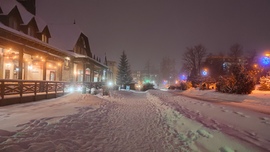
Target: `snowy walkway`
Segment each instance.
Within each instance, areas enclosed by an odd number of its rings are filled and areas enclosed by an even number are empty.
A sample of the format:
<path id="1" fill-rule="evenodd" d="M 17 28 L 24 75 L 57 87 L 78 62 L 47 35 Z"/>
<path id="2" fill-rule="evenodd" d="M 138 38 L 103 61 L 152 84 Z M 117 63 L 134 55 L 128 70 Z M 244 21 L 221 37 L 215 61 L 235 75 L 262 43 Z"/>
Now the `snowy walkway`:
<path id="1" fill-rule="evenodd" d="M 41 151 L 66 151 L 70 152 L 81 151 L 172 151 L 214 151 L 229 152 L 234 150 L 239 152 L 244 151 L 269 151 L 270 140 L 269 131 L 269 115 L 247 112 L 240 109 L 234 109 L 230 107 L 222 106 L 180 96 L 172 96 L 169 92 L 157 91 L 150 91 L 146 93 L 140 93 L 124 91 L 114 91 L 110 97 L 100 98 L 87 94 L 73 94 L 56 99 L 32 103 L 0 107 L 0 151 Z"/>

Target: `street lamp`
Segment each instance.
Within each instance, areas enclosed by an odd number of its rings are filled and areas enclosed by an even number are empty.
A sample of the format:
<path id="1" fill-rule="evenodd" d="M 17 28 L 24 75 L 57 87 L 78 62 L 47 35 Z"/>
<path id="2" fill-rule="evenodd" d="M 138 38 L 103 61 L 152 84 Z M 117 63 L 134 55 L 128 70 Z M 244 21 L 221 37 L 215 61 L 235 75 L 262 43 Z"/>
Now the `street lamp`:
<path id="1" fill-rule="evenodd" d="M 208 72 L 207 69 L 204 69 L 202 72 L 203 77 L 204 76 L 207 76 Z"/>

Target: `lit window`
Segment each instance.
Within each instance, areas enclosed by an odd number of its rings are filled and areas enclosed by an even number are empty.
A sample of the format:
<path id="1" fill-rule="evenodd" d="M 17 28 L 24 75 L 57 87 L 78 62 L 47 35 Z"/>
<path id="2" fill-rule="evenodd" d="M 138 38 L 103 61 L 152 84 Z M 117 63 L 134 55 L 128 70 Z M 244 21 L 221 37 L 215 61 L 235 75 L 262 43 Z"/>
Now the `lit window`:
<path id="1" fill-rule="evenodd" d="M 44 34 L 42 34 L 42 41 L 48 43 L 48 39 L 46 35 Z"/>

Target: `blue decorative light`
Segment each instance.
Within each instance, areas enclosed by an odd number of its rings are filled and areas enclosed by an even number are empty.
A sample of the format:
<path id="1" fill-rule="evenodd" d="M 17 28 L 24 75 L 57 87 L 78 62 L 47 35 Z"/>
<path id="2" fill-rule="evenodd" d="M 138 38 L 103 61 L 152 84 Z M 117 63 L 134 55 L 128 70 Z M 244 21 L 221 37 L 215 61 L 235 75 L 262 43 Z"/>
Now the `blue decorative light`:
<path id="1" fill-rule="evenodd" d="M 163 80 L 163 85 L 165 85 L 169 82 L 167 80 Z"/>
<path id="2" fill-rule="evenodd" d="M 186 75 L 182 75 L 180 79 L 183 81 L 186 81 L 187 80 L 187 76 Z"/>
<path id="3" fill-rule="evenodd" d="M 269 65 L 270 63 L 270 58 L 266 56 L 262 58 L 262 64 L 267 65 Z"/>
<path id="4" fill-rule="evenodd" d="M 207 75 L 207 71 L 204 70 L 202 73 L 204 77 L 205 76 Z"/>

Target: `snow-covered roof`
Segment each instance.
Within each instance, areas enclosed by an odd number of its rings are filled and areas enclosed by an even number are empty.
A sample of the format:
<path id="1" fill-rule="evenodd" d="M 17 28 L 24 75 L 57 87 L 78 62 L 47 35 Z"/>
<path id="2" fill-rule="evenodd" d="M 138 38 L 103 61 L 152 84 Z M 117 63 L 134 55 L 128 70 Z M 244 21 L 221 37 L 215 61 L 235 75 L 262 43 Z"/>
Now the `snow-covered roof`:
<path id="1" fill-rule="evenodd" d="M 49 42 L 51 44 L 60 48 L 67 50 L 73 50 L 73 49 L 79 38 L 82 33 L 82 32 L 78 27 L 76 24 L 60 24 L 55 25 L 49 25 L 50 35 L 51 33 L 51 38 Z"/>
<path id="2" fill-rule="evenodd" d="M 24 32 L 21 32 L 6 26 L 0 22 L 0 29 L 3 29 L 13 33 L 21 36 L 22 37 L 29 39 L 37 43 L 41 43 L 41 44 L 56 50 L 65 54 L 69 56 L 71 56 L 77 58 L 85 58 L 89 59 L 94 62 L 98 64 L 98 65 L 107 66 L 103 64 L 89 57 L 90 56 L 83 55 L 73 52 L 66 50 L 54 45 L 48 44 L 40 40 L 23 33 Z M 51 55 L 53 55 L 52 53 Z"/>
<path id="3" fill-rule="evenodd" d="M 16 2 L 13 1 L 15 0 L 0 0 L 0 7 L 3 12 L 2 15 L 6 15 L 9 14 L 10 11 L 16 6 Z"/>
<path id="4" fill-rule="evenodd" d="M 37 43 L 39 43 L 46 46 L 56 50 L 63 53 L 68 55 L 76 57 L 76 56 L 73 55 L 75 54 L 72 54 L 72 52 L 64 50 L 60 48 L 58 48 L 54 46 L 48 44 L 40 40 L 35 38 L 23 33 L 24 32 L 21 32 L 6 26 L 0 22 L 0 29 L 3 29 L 18 35 L 24 38 L 26 38 Z"/>
<path id="5" fill-rule="evenodd" d="M 42 32 L 47 25 L 45 21 L 41 18 L 38 16 L 33 17 L 35 18 L 38 28 L 39 32 Z"/>
<path id="6" fill-rule="evenodd" d="M 19 11 L 24 24 L 25 24 L 25 25 L 29 23 L 34 16 L 34 15 L 27 11 L 22 4 L 21 4 L 15 0 L 0 0 L 0 6 L 3 12 L 3 15 L 5 15 L 9 14 L 12 9 L 17 6 L 17 7 Z"/>
<path id="7" fill-rule="evenodd" d="M 42 32 L 47 25 L 47 24 L 43 19 L 36 15 L 34 15 L 29 12 L 25 9 L 23 5 L 15 0 L 0 0 L 0 8 L 1 8 L 3 12 L 2 15 L 8 15 L 13 8 L 17 7 L 20 13 L 21 17 L 23 21 L 23 24 L 26 25 L 34 18 L 37 24 L 39 32 Z"/>

